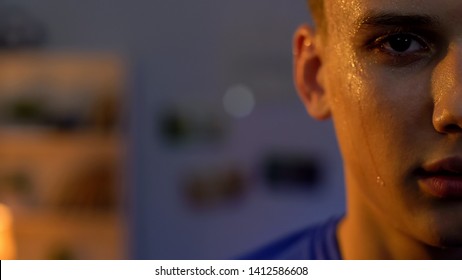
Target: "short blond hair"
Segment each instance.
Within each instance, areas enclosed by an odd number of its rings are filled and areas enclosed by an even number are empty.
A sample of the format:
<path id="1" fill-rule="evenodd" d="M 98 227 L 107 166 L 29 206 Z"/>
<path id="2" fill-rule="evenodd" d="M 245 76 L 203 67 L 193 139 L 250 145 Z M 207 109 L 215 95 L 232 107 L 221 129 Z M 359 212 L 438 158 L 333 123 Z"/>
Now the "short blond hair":
<path id="1" fill-rule="evenodd" d="M 307 0 L 308 5 L 311 11 L 316 27 L 320 29 L 324 29 L 325 21 L 324 2 L 323 0 Z"/>

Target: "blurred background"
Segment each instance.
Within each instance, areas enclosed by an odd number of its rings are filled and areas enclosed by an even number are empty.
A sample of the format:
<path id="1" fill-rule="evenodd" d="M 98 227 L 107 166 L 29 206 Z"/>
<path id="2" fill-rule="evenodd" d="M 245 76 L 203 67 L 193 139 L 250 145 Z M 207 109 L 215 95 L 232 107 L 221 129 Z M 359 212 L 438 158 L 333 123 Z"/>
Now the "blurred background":
<path id="1" fill-rule="evenodd" d="M 342 166 L 331 122 L 315 122 L 309 118 L 292 85 L 291 44 L 293 31 L 300 23 L 311 22 L 304 0 L 165 1 L 149 0 L 0 0 L 0 259 L 226 259 L 239 257 L 285 235 L 345 211 Z"/>

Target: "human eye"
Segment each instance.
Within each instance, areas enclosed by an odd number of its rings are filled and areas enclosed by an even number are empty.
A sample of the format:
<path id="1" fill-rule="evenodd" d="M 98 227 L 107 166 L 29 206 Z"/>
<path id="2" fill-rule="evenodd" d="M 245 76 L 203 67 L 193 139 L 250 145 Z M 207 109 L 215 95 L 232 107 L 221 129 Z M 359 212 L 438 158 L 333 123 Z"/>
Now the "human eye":
<path id="1" fill-rule="evenodd" d="M 420 38 L 414 35 L 410 34 L 395 34 L 384 37 L 386 38 L 381 38 L 378 43 L 379 43 L 382 50 L 394 55 L 406 55 L 424 52 L 428 51 L 430 48 L 426 42 Z"/>
<path id="2" fill-rule="evenodd" d="M 395 34 L 387 35 L 377 38 L 375 42 L 376 47 L 382 51 L 387 53 L 391 55 L 410 55 L 423 53 L 430 52 L 431 48 L 428 42 L 424 39 L 414 34 L 404 33 Z"/>
<path id="3" fill-rule="evenodd" d="M 406 66 L 415 62 L 430 59 L 436 52 L 436 45 L 431 37 L 409 32 L 394 32 L 379 36 L 371 40 L 368 44 L 368 49 L 372 50 L 377 61 L 394 66 Z"/>

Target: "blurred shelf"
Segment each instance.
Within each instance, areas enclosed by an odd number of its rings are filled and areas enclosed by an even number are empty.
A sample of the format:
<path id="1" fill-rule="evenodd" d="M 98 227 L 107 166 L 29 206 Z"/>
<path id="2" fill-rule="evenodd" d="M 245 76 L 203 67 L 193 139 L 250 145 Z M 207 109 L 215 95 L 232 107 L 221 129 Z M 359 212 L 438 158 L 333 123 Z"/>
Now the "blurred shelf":
<path id="1" fill-rule="evenodd" d="M 122 259 L 126 257 L 125 220 L 120 210 L 123 205 L 122 167 L 125 155 L 123 136 L 118 130 L 120 123 L 120 108 L 125 91 L 126 70 L 122 58 L 111 53 L 38 52 L 0 53 L 0 104 L 4 113 L 1 117 L 0 132 L 0 200 L 11 207 L 18 259 Z"/>
<path id="2" fill-rule="evenodd" d="M 123 247 L 125 236 L 124 229 L 124 225 L 119 215 L 115 213 L 106 213 L 88 212 L 80 213 L 49 211 L 39 210 L 41 211 L 14 213 L 14 230 L 16 240 L 21 240 L 17 246 L 17 258 L 22 259 L 119 259 L 124 258 L 126 249 Z"/>
<path id="3" fill-rule="evenodd" d="M 68 85 L 84 81 L 88 84 L 99 84 L 114 85 L 118 87 L 122 85 L 126 73 L 124 71 L 124 61 L 118 55 L 109 53 L 92 53 L 62 52 L 33 51 L 29 52 L 0 52 L 0 86 L 5 86 L 7 87 L 27 84 L 27 83 L 38 79 L 51 81 L 56 84 Z"/>
<path id="4" fill-rule="evenodd" d="M 14 213 L 14 219 L 15 227 L 22 228 L 30 228 L 32 232 L 39 230 L 44 232 L 50 229 L 40 227 L 44 221 L 48 223 L 59 223 L 65 225 L 68 223 L 69 228 L 78 227 L 87 224 L 95 225 L 95 227 L 105 228 L 109 224 L 115 224 L 119 222 L 120 214 L 112 212 L 94 211 L 87 210 L 83 211 L 78 211 L 70 210 L 58 211 L 55 209 L 50 209 L 46 210 L 42 209 L 37 210 L 35 209 L 24 210 L 20 211 Z"/>
<path id="5" fill-rule="evenodd" d="M 54 155 L 58 156 L 68 152 L 92 152 L 100 154 L 113 155 L 119 155 L 123 147 L 121 137 L 115 134 L 105 134 L 93 131 L 59 132 L 46 132 L 34 129 L 34 130 L 0 129 L 0 155 L 5 157 L 10 156 L 18 157 L 22 156 L 31 156 L 41 154 L 48 156 L 44 158 L 49 158 Z"/>

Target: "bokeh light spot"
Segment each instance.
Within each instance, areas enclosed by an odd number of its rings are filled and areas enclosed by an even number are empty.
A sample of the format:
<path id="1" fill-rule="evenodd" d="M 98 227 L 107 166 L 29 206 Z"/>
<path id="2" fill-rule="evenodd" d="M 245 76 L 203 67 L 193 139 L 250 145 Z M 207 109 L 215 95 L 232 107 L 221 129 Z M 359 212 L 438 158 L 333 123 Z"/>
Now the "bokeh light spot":
<path id="1" fill-rule="evenodd" d="M 238 118 L 242 118 L 248 116 L 253 110 L 255 106 L 255 98 L 253 93 L 251 89 L 244 85 L 238 84 L 240 85 L 235 85 L 229 88 L 226 92 L 223 98 L 223 103 L 225 111 L 232 116 Z"/>

